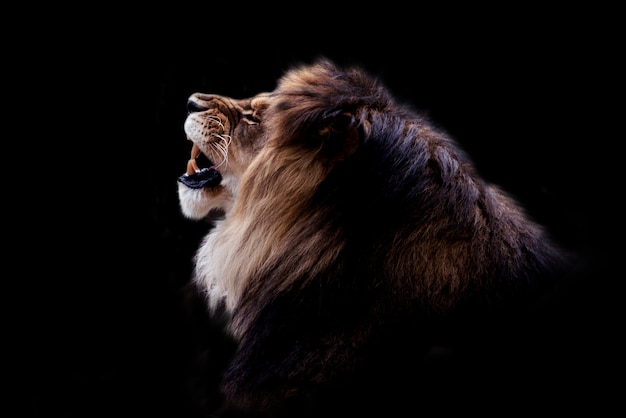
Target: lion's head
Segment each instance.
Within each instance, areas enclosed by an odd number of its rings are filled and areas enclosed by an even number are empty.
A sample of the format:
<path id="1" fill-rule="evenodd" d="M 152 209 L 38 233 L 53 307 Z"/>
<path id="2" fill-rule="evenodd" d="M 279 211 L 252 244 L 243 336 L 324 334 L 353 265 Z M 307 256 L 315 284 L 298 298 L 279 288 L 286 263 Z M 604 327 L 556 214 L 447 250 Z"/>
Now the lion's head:
<path id="1" fill-rule="evenodd" d="M 188 98 L 187 108 L 189 113 L 184 125 L 186 136 L 193 144 L 186 171 L 179 179 L 179 197 L 183 213 L 189 218 L 198 219 L 203 218 L 213 211 L 226 211 L 231 207 L 238 190 L 240 178 L 256 154 L 266 141 L 266 132 L 260 127 L 261 116 L 268 104 L 268 95 L 260 94 L 250 99 L 238 100 L 216 95 L 197 93 Z"/>
<path id="2" fill-rule="evenodd" d="M 369 349 L 387 345 L 399 324 L 424 324 L 427 318 L 443 317 L 461 307 L 508 301 L 536 286 L 561 260 L 560 252 L 539 226 L 532 222 L 507 194 L 480 178 L 468 157 L 451 138 L 410 107 L 398 103 L 376 79 L 357 68 L 344 70 L 325 60 L 293 69 L 281 77 L 275 90 L 242 100 L 200 93 L 190 96 L 185 131 L 193 145 L 186 173 L 179 180 L 179 198 L 184 215 L 200 219 L 216 208 L 226 213 L 211 230 L 196 254 L 195 282 L 206 290 L 211 306 L 223 305 L 230 316 L 229 328 L 241 345 L 223 381 L 228 399 L 241 406 L 264 407 L 318 384 L 331 384 L 368 364 Z"/>

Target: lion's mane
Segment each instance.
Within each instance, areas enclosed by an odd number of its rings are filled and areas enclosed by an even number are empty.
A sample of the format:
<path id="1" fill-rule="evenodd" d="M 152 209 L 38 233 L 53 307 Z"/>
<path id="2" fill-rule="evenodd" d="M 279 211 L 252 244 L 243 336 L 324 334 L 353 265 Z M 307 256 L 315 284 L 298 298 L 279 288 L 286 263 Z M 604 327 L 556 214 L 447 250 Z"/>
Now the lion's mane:
<path id="1" fill-rule="evenodd" d="M 379 81 L 357 68 L 344 70 L 323 59 L 312 65 L 293 68 L 280 79 L 262 119 L 268 140 L 244 173 L 234 205 L 207 235 L 196 256 L 196 281 L 207 290 L 212 307 L 224 307 L 238 347 L 223 377 L 223 391 L 230 406 L 260 410 L 323 393 L 329 388 L 353 385 L 376 370 L 385 376 L 402 363 L 400 352 L 415 357 L 427 349 L 429 331 L 443 319 L 510 307 L 539 288 L 562 261 L 561 253 L 541 227 L 531 221 L 511 197 L 479 176 L 468 157 L 448 135 L 410 107 L 397 102 Z"/>

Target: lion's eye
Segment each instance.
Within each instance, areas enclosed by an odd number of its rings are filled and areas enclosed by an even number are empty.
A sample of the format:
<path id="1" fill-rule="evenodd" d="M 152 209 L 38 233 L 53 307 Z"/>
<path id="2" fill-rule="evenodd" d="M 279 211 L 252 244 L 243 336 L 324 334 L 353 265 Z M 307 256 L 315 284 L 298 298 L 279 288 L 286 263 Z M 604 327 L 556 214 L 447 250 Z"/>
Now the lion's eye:
<path id="1" fill-rule="evenodd" d="M 242 115 L 243 120 L 248 123 L 251 124 L 257 124 L 261 121 L 251 112 L 243 112 Z"/>

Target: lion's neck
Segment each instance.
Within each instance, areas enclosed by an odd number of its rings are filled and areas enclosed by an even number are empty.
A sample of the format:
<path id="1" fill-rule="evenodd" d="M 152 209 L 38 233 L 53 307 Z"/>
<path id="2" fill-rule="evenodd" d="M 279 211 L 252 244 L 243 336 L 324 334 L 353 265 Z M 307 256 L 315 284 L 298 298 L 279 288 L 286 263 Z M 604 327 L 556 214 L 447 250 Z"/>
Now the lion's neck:
<path id="1" fill-rule="evenodd" d="M 316 161 L 309 161 L 296 155 L 282 155 L 271 152 L 266 155 L 262 152 L 254 161 L 243 176 L 234 206 L 212 231 L 197 254 L 196 266 L 197 276 L 205 281 L 202 285 L 208 290 L 210 302 L 212 306 L 223 300 L 227 310 L 232 312 L 240 303 L 244 291 L 256 281 L 269 274 L 281 274 L 285 279 L 279 282 L 275 281 L 265 287 L 263 292 L 280 292 L 305 275 L 310 277 L 333 260 L 337 252 L 335 248 L 319 251 L 328 244 L 321 242 L 320 225 L 324 225 L 323 220 L 308 222 L 303 227 L 302 216 L 321 218 L 322 214 L 310 214 L 310 203 L 318 185 L 327 174 L 329 168 Z M 289 264 L 299 266 L 293 271 L 278 273 L 283 263 L 278 262 L 286 253 L 303 261 Z M 273 196 L 280 196 L 279 200 Z"/>

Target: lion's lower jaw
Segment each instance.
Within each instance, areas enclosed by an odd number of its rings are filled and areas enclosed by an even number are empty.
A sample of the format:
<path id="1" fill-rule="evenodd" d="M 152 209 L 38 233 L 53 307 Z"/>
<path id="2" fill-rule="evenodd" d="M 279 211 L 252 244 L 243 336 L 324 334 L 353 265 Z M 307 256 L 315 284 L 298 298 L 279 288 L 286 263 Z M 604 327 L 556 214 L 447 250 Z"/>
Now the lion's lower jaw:
<path id="1" fill-rule="evenodd" d="M 222 186 L 215 188 L 192 189 L 179 182 L 178 185 L 178 194 L 181 210 L 184 216 L 191 219 L 198 220 L 202 219 L 208 216 L 211 210 L 219 210 L 228 211 L 233 203 L 232 195 Z"/>

